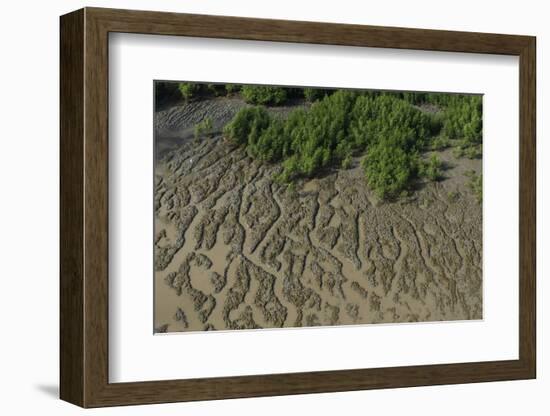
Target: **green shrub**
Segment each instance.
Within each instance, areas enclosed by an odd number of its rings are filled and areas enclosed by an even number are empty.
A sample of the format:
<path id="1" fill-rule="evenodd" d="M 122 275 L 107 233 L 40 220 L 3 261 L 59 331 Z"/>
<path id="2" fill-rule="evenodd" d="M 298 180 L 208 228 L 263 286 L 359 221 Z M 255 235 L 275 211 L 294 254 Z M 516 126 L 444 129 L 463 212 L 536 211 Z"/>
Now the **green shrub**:
<path id="1" fill-rule="evenodd" d="M 186 82 L 188 83 L 180 83 L 178 84 L 178 88 L 180 92 L 182 97 L 187 101 L 190 99 L 198 93 L 200 89 L 200 84 L 194 83 L 190 83 Z"/>
<path id="2" fill-rule="evenodd" d="M 458 146 L 453 149 L 453 156 L 456 158 L 460 158 L 464 156 L 465 152 L 464 149 L 460 146 Z"/>
<path id="3" fill-rule="evenodd" d="M 270 86 L 263 86 L 245 85 L 241 87 L 241 94 L 244 100 L 248 103 L 266 105 L 280 105 L 287 101 L 287 93 L 286 88 Z"/>
<path id="4" fill-rule="evenodd" d="M 480 100 L 481 96 L 448 93 L 420 92 L 406 92 L 402 93 L 392 93 L 413 105 L 431 104 L 441 108 L 445 108 L 464 100 L 469 100 L 471 96 L 476 100 Z"/>
<path id="5" fill-rule="evenodd" d="M 292 198 L 296 198 L 297 196 L 296 186 L 295 183 L 291 182 L 287 184 L 286 191 Z"/>
<path id="6" fill-rule="evenodd" d="M 304 88 L 303 91 L 304 98 L 309 102 L 313 102 L 321 99 L 328 95 L 329 91 L 329 90 L 318 88 Z"/>
<path id="7" fill-rule="evenodd" d="M 466 142 L 468 146 L 463 146 L 464 150 L 470 145 L 481 144 L 482 138 L 482 96 L 478 95 L 450 94 L 442 93 L 396 93 L 404 100 L 414 105 L 429 104 L 437 106 L 441 111 L 431 115 L 432 127 L 431 125 L 432 134 L 437 135 L 439 131 L 447 138 L 462 140 Z"/>
<path id="8" fill-rule="evenodd" d="M 353 161 L 353 160 L 351 156 L 347 156 L 342 160 L 341 165 L 342 169 L 348 169 L 352 167 Z"/>
<path id="9" fill-rule="evenodd" d="M 410 180 L 415 177 L 418 158 L 416 154 L 409 153 L 400 147 L 393 144 L 387 141 L 383 141 L 370 147 L 362 163 L 369 186 L 373 189 L 377 196 L 383 199 L 391 198 L 395 198 L 405 190 L 409 184 Z"/>
<path id="10" fill-rule="evenodd" d="M 249 107 L 241 109 L 235 116 L 230 123 L 225 126 L 224 131 L 225 136 L 230 140 L 238 144 L 248 146 L 255 146 L 262 132 L 270 126 L 271 119 L 266 109 L 262 107 L 257 106 L 255 107 Z"/>
<path id="11" fill-rule="evenodd" d="M 470 145 L 481 144 L 482 138 L 482 96 L 473 96 L 455 95 L 450 98 L 446 108 L 442 131 L 447 137 L 454 139 L 462 139 L 465 143 Z"/>
<path id="12" fill-rule="evenodd" d="M 213 95 L 217 97 L 220 96 L 227 94 L 226 90 L 226 86 L 223 84 L 208 84 L 206 89 L 208 93 Z"/>
<path id="13" fill-rule="evenodd" d="M 465 157 L 472 159 L 482 158 L 482 144 L 471 144 L 467 139 L 462 139 L 457 143 L 455 148 L 453 149 L 453 153 L 456 158 Z"/>
<path id="14" fill-rule="evenodd" d="M 442 176 L 441 169 L 442 171 L 442 163 L 438 157 L 434 153 L 427 162 L 420 162 L 419 167 L 419 172 L 420 176 L 422 176 L 434 181 L 440 180 Z"/>
<path id="15" fill-rule="evenodd" d="M 466 176 L 470 178 L 470 181 L 468 182 L 468 186 L 476 198 L 479 203 L 482 203 L 482 193 L 483 183 L 482 174 L 478 175 L 474 171 L 470 171 L 466 173 Z"/>
<path id="16" fill-rule="evenodd" d="M 257 140 L 250 142 L 247 147 L 251 155 L 252 155 L 262 160 L 270 162 L 276 162 L 281 160 L 287 152 L 288 149 L 285 149 L 284 125 L 282 121 L 278 119 L 271 119 L 269 124 L 260 134 Z"/>
<path id="17" fill-rule="evenodd" d="M 366 95 L 360 95 L 354 104 L 350 126 L 351 140 L 355 150 L 362 151 L 369 145 L 380 141 L 389 135 L 393 136 L 396 145 L 402 147 L 408 151 L 420 151 L 425 145 L 430 132 L 430 121 L 428 116 L 401 99 L 396 98 L 393 94 L 386 93 L 377 96 L 372 94 Z"/>
<path id="18" fill-rule="evenodd" d="M 204 134 L 208 136 L 212 134 L 213 125 L 212 120 L 210 117 L 206 117 L 203 121 L 200 122 L 195 125 L 194 134 L 196 140 L 197 140 L 201 137 L 200 136 Z"/>
<path id="19" fill-rule="evenodd" d="M 451 144 L 449 139 L 447 137 L 443 136 L 439 136 L 435 137 L 431 142 L 430 148 L 433 150 L 442 150 L 448 148 Z"/>
<path id="20" fill-rule="evenodd" d="M 242 109 L 224 129 L 227 138 L 245 147 L 251 156 L 269 162 L 280 162 L 282 169 L 276 180 L 282 183 L 289 183 L 298 177 L 309 177 L 328 167 L 335 166 L 347 169 L 352 166 L 354 157 L 365 154 L 362 164 L 369 185 L 381 198 L 394 198 L 406 192 L 412 181 L 420 175 L 431 180 L 438 180 L 441 176 L 442 163 L 435 155 L 426 162 L 421 162 L 419 154 L 427 148 L 445 148 L 449 143 L 447 136 L 439 130 L 447 119 L 445 115 L 426 114 L 407 101 L 431 100 L 431 94 L 410 97 L 406 100 L 398 93 L 365 91 L 361 92 L 339 90 L 314 101 L 308 109 L 299 108 L 290 112 L 286 119 L 272 118 L 264 107 L 253 107 Z M 256 96 L 263 95 L 267 96 L 277 91 L 279 87 L 252 87 L 246 86 L 242 88 L 242 95 L 259 102 Z M 260 101 L 273 103 L 273 99 L 264 97 Z M 435 133 L 439 135 L 436 139 L 431 139 Z M 448 103 L 455 102 L 449 98 Z"/>
<path id="21" fill-rule="evenodd" d="M 226 92 L 228 95 L 236 93 L 240 91 L 241 87 L 240 85 L 236 84 L 225 84 L 225 88 Z"/>
<path id="22" fill-rule="evenodd" d="M 299 165 L 296 156 L 292 156 L 282 162 L 283 171 L 276 178 L 278 182 L 283 183 L 288 183 L 286 184 L 292 183 L 291 180 L 292 177 L 298 174 L 299 170 Z"/>
<path id="23" fill-rule="evenodd" d="M 429 126 L 430 134 L 433 136 L 442 137 L 446 137 L 440 134 L 443 128 L 444 123 L 445 119 L 445 113 L 441 111 L 438 112 L 429 114 L 428 113 Z"/>
<path id="24" fill-rule="evenodd" d="M 431 149 L 434 150 L 443 150 L 448 148 L 451 146 L 451 142 L 449 138 L 443 135 L 439 135 L 432 139 L 431 144 Z"/>
<path id="25" fill-rule="evenodd" d="M 472 145 L 470 146 L 465 148 L 464 150 L 464 154 L 467 158 L 472 159 L 476 159 L 481 157 L 482 155 L 482 149 L 481 145 Z"/>

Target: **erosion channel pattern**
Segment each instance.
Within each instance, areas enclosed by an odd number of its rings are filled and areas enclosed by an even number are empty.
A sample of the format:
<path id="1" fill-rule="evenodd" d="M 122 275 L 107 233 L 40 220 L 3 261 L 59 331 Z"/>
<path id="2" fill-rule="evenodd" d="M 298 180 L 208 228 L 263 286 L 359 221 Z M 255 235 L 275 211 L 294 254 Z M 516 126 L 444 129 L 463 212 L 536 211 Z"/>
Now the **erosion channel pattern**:
<path id="1" fill-rule="evenodd" d="M 154 248 L 155 270 L 155 332 L 248 329 L 480 319 L 482 315 L 482 207 L 469 186 L 467 172 L 481 173 L 481 160 L 458 157 L 450 148 L 434 151 L 446 166 L 441 180 L 421 183 L 408 196 L 383 201 L 368 188 L 359 157 L 351 158 L 346 169 L 332 168 L 312 177 L 299 177 L 290 187 L 274 179 L 281 171 L 281 166 L 254 158 L 244 148 L 224 138 L 223 128 L 240 109 L 250 105 L 240 96 L 213 97 L 171 102 L 155 110 L 155 235 Z M 309 106 L 306 101 L 296 101 L 268 108 L 270 113 L 283 118 L 292 108 Z M 195 125 L 208 117 L 211 133 L 197 138 Z"/>

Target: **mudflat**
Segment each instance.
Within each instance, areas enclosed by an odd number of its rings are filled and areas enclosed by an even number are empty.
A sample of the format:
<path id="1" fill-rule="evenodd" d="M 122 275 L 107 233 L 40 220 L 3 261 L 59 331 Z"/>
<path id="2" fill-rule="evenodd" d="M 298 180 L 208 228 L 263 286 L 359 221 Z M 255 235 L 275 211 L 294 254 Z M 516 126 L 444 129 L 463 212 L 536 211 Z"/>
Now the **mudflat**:
<path id="1" fill-rule="evenodd" d="M 154 319 L 156 332 L 247 329 L 482 319 L 482 206 L 468 187 L 468 172 L 481 173 L 481 159 L 456 158 L 450 149 L 426 153 L 423 158 L 435 153 L 445 164 L 442 179 L 436 182 L 419 182 L 410 196 L 393 201 L 380 201 L 368 187 L 358 158 L 349 169 L 328 169 L 314 178 L 297 180 L 292 187 L 279 184 L 274 178 L 280 171 L 280 166 L 251 158 L 244 149 L 224 139 L 221 129 L 245 103 L 241 99 L 212 99 L 198 102 L 182 103 L 155 112 L 156 152 L 155 177 L 155 302 Z M 207 113 L 215 125 L 213 134 L 199 139 L 193 137 L 193 127 Z M 284 116 L 290 106 L 273 110 Z"/>

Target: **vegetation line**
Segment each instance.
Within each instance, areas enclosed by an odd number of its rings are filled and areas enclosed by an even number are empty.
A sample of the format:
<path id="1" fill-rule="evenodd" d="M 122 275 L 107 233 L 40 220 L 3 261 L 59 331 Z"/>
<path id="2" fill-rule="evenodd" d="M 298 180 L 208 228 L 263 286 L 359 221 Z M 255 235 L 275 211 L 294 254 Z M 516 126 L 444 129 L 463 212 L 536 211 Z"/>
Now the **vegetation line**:
<path id="1" fill-rule="evenodd" d="M 340 90 L 325 96 L 317 101 L 308 109 L 294 109 L 285 120 L 272 117 L 264 106 L 249 107 L 242 109 L 224 129 L 225 136 L 237 144 L 245 146 L 251 156 L 267 162 L 282 164 L 282 171 L 276 178 L 279 182 L 288 183 L 299 177 L 313 177 L 323 169 L 338 167 L 345 169 L 352 167 L 355 158 L 362 157 L 362 165 L 369 186 L 382 198 L 393 198 L 399 196 L 409 188 L 414 180 L 421 177 L 433 181 L 441 179 L 442 162 L 434 155 L 426 162 L 421 159 L 421 152 L 433 148 L 450 135 L 461 140 L 457 148 L 472 149 L 481 145 L 481 135 L 480 98 L 471 96 L 453 96 L 445 101 L 440 94 L 437 100 L 441 107 L 445 104 L 444 111 L 433 114 L 421 111 L 402 94 L 370 92 L 359 92 Z M 413 102 L 435 100 L 433 96 L 428 94 L 424 97 L 412 97 Z"/>
<path id="2" fill-rule="evenodd" d="M 250 156 L 268 163 L 280 164 L 281 172 L 275 179 L 281 183 L 291 184 L 299 177 L 312 177 L 327 169 L 348 169 L 360 162 L 368 184 L 381 199 L 392 199 L 407 193 L 419 178 L 437 182 L 442 176 L 443 164 L 434 153 L 427 161 L 421 156 L 427 151 L 440 150 L 453 145 L 455 157 L 481 157 L 482 129 L 482 96 L 444 93 L 403 93 L 376 91 L 339 90 L 224 84 L 178 83 L 178 90 L 185 101 L 206 96 L 238 95 L 251 105 L 240 110 L 224 128 L 224 137 L 245 148 Z M 291 100 L 304 100 L 312 103 L 307 109 L 302 107 L 293 110 L 284 118 L 273 116 L 267 107 L 282 105 Z M 196 137 L 213 132 L 211 120 L 205 120 L 196 126 Z"/>

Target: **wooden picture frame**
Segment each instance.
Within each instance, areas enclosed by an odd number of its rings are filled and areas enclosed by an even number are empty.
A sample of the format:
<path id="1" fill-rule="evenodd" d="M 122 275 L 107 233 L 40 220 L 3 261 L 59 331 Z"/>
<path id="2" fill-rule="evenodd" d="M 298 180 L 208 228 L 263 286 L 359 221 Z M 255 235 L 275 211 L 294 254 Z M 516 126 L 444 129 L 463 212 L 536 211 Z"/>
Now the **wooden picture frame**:
<path id="1" fill-rule="evenodd" d="M 536 42 L 535 37 L 336 24 L 92 8 L 85 8 L 60 17 L 61 62 L 61 144 L 60 341 L 60 395 L 62 399 L 83 407 L 94 407 L 327 392 L 525 379 L 536 378 L 536 291 L 535 287 L 536 217 L 535 137 L 536 119 Z M 108 375 L 108 41 L 110 32 L 305 43 L 509 55 L 519 56 L 520 73 L 519 112 L 520 116 L 519 255 L 519 359 L 515 360 L 298 373 L 126 383 L 109 383 Z"/>

